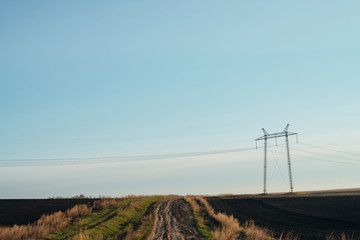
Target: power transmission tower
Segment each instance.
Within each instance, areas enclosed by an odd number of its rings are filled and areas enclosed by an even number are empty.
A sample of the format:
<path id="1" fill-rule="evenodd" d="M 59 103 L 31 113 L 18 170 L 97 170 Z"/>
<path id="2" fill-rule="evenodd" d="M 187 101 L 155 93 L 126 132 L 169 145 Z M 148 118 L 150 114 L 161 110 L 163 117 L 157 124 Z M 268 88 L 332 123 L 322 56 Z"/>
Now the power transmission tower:
<path id="1" fill-rule="evenodd" d="M 289 145 L 288 136 L 295 135 L 296 135 L 297 139 L 297 143 L 298 141 L 298 133 L 288 132 L 289 123 L 287 125 L 283 131 L 284 132 L 273 133 L 269 134 L 264 128 L 262 128 L 264 135 L 256 139 L 255 138 L 256 144 L 256 148 L 257 146 L 257 141 L 262 140 L 264 140 L 264 194 L 266 194 L 266 185 L 267 165 L 267 140 L 270 139 L 275 138 L 277 144 L 277 138 L 284 137 L 286 142 L 287 152 L 288 165 L 289 175 L 291 194 L 293 191 L 293 184 L 291 168 L 290 156 Z"/>

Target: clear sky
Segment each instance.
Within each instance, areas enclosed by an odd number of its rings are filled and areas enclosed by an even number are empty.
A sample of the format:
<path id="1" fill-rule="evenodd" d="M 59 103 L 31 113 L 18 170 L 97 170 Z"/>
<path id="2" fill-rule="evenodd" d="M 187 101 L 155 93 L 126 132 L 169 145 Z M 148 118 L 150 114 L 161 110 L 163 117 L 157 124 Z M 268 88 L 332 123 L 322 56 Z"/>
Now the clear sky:
<path id="1" fill-rule="evenodd" d="M 0 1 L 0 161 L 16 159 L 48 159 L 160 154 L 218 150 L 253 147 L 254 139 L 262 135 L 262 126 L 270 132 L 282 131 L 286 124 L 291 123 L 289 131 L 299 132 L 299 142 L 359 154 L 360 114 L 360 22 L 358 1 L 208 1 Z M 0 198 L 29 198 L 59 196 L 88 195 L 165 194 L 169 193 L 182 194 L 256 193 L 262 191 L 263 155 L 261 149 L 247 152 L 242 152 L 196 157 L 115 163 L 49 165 L 11 166 L 0 164 Z M 293 156 L 295 190 L 360 187 L 359 165 L 346 165 Z M 274 149 L 282 154 L 270 153 L 269 177 L 273 176 L 269 191 L 288 191 L 284 146 Z M 360 159 L 360 155 L 340 155 L 335 152 L 321 151 L 323 159 L 341 161 L 348 157 Z M 296 144 L 292 138 L 291 145 L 301 150 L 312 151 L 308 146 Z"/>

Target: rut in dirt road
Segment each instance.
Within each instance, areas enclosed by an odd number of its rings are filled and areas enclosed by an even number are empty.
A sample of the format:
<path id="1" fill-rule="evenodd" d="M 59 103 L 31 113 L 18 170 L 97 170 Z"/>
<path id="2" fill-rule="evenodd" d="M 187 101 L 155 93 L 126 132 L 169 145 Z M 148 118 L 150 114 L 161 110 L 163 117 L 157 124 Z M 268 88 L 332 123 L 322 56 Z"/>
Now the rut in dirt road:
<path id="1" fill-rule="evenodd" d="M 204 238 L 200 234 L 197 230 L 195 221 L 192 214 L 189 206 L 184 199 L 175 199 L 166 201 L 160 204 L 155 214 L 155 220 L 154 227 L 152 233 L 147 240 L 161 240 L 159 239 L 168 240 L 199 240 Z"/>

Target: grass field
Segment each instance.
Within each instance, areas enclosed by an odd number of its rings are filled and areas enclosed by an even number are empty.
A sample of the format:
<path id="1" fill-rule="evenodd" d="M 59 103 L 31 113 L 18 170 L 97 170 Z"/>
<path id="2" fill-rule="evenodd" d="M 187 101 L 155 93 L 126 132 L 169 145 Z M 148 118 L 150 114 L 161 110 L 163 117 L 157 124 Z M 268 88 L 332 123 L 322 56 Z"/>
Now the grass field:
<path id="1" fill-rule="evenodd" d="M 59 211 L 55 213 L 47 215 L 43 215 L 40 219 L 33 223 L 25 225 L 4 226 L 0 227 L 0 239 L 6 240 L 21 239 L 109 239 L 146 239 L 151 232 L 153 225 L 154 211 L 159 204 L 169 197 L 163 196 L 154 196 L 152 197 L 129 197 L 117 199 L 104 199 L 91 206 L 83 204 L 74 206 L 74 207 L 63 212 Z"/>
<path id="2" fill-rule="evenodd" d="M 205 198 L 197 196 L 198 197 L 188 196 L 184 198 L 192 207 L 193 214 L 197 223 L 197 227 L 200 233 L 208 240 L 233 240 L 237 239 L 248 240 L 271 240 L 275 239 L 272 232 L 265 228 L 260 228 L 254 225 L 254 221 L 245 222 L 242 224 L 232 215 L 228 215 L 224 213 L 219 211 L 217 212 L 213 209 Z M 295 240 L 298 238 L 288 235 L 286 236 L 282 236 L 281 239 L 286 240 Z"/>
<path id="3" fill-rule="evenodd" d="M 145 239 L 151 233 L 153 221 L 153 213 L 158 204 L 163 201 L 166 197 L 151 197 L 147 198 L 132 198 L 119 201 L 115 204 L 98 212 L 92 213 L 84 217 L 79 219 L 69 227 L 59 232 L 50 235 L 48 239 L 114 239 L 123 236 L 134 239 Z"/>

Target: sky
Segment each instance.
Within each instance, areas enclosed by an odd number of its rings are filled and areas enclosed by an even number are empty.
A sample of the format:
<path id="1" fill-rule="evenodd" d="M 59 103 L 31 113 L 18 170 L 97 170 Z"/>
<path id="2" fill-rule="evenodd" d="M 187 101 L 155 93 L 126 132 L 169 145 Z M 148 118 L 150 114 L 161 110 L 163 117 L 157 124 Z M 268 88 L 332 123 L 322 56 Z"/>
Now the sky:
<path id="1" fill-rule="evenodd" d="M 186 194 L 259 193 L 263 191 L 263 149 L 191 157 L 150 159 L 106 162 L 103 157 L 135 156 L 212 151 L 255 147 L 255 139 L 263 135 L 262 127 L 270 133 L 281 132 L 289 122 L 289 131 L 299 133 L 299 145 L 294 138 L 290 138 L 294 187 L 298 191 L 360 187 L 359 167 L 360 77 L 360 32 L 359 1 L 353 1 L 183 1 L 0 1 L 0 198 L 44 198 L 58 196 L 73 196 L 83 194 L 89 196 L 121 196 L 129 194 Z M 268 157 L 269 192 L 288 191 L 289 185 L 284 139 L 279 139 L 279 146 L 272 147 Z M 70 158 L 99 158 L 96 162 L 65 164 L 63 160 Z M 36 160 L 56 160 L 56 164 L 35 164 Z M 4 164 L 19 159 L 27 163 L 18 165 Z M 337 152 L 318 147 L 342 151 Z"/>

